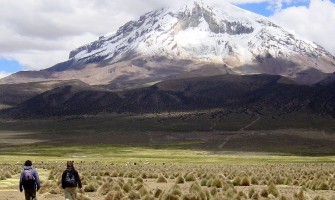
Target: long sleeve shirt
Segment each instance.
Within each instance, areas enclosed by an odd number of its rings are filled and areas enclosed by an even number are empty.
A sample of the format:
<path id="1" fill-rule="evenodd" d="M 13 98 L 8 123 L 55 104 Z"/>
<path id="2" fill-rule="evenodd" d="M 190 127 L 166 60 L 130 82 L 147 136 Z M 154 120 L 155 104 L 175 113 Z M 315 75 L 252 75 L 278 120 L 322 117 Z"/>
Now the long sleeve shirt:
<path id="1" fill-rule="evenodd" d="M 25 190 L 32 190 L 39 189 L 40 187 L 40 181 L 39 176 L 37 172 L 37 170 L 30 166 L 24 166 L 24 168 L 21 173 L 19 186 L 20 190 L 24 189 Z M 24 179 L 24 174 L 26 170 L 32 170 L 32 174 L 35 180 L 34 182 L 26 183 L 25 183 L 23 179 Z"/>

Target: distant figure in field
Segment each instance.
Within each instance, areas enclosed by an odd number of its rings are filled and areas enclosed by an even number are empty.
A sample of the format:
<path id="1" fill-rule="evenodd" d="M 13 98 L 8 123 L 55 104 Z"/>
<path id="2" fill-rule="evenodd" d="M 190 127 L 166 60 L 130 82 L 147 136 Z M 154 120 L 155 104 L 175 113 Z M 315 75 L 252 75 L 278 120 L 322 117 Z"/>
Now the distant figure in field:
<path id="1" fill-rule="evenodd" d="M 40 188 L 40 183 L 39 176 L 37 172 L 37 170 L 32 167 L 32 161 L 28 160 L 27 160 L 24 165 L 24 168 L 21 173 L 20 180 L 19 188 L 21 193 L 24 189 L 25 199 L 26 200 L 36 200 L 36 193 Z"/>
<path id="2" fill-rule="evenodd" d="M 62 188 L 64 189 L 65 199 L 68 200 L 76 200 L 77 198 L 77 187 L 82 188 L 81 180 L 80 179 L 79 174 L 75 169 L 73 165 L 73 161 L 67 161 L 67 169 L 63 172 L 62 177 Z"/>

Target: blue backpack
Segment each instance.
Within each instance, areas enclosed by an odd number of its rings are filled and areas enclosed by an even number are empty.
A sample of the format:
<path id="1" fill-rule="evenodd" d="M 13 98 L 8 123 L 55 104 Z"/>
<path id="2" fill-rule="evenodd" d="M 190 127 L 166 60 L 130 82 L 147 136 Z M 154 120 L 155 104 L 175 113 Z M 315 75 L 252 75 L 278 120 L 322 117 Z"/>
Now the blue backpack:
<path id="1" fill-rule="evenodd" d="M 33 169 L 25 169 L 23 173 L 23 177 L 22 180 L 25 185 L 28 184 L 36 183 L 35 182 L 35 178 L 33 174 Z"/>

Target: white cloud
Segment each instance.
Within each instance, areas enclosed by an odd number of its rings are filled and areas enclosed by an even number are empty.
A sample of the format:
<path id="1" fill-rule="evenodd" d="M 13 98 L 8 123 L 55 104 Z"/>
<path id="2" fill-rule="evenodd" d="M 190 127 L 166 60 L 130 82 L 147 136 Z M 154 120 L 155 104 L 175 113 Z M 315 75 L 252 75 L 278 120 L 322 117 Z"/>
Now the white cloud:
<path id="1" fill-rule="evenodd" d="M 291 7 L 277 12 L 274 16 L 270 17 L 278 24 L 289 29 L 301 37 L 315 42 L 319 44 L 324 47 L 334 55 L 335 55 L 335 40 L 332 39 L 335 35 L 335 4 L 328 0 L 311 0 L 310 5 L 307 7 L 302 6 L 298 7 Z"/>
<path id="2" fill-rule="evenodd" d="M 6 72 L 4 71 L 0 71 L 0 79 L 10 75 L 11 73 Z"/>

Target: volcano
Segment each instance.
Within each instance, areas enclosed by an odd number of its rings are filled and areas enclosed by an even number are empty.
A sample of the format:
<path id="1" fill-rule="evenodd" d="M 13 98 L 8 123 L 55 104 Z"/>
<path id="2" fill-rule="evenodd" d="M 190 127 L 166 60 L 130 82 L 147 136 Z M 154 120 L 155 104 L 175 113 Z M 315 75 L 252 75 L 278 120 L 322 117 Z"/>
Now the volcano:
<path id="1" fill-rule="evenodd" d="M 299 83 L 313 84 L 323 80 L 335 71 L 335 57 L 318 44 L 301 39 L 272 22 L 267 18 L 242 9 L 228 3 L 224 3 L 219 6 L 212 3 L 194 0 L 172 8 L 163 8 L 144 14 L 136 21 L 130 21 L 118 29 L 114 34 L 107 36 L 101 36 L 98 40 L 80 47 L 70 52 L 68 60 L 44 70 L 19 72 L 1 80 L 0 83 L 19 83 L 55 80 L 66 80 L 77 79 L 91 85 L 104 85 L 111 89 L 120 89 L 151 85 L 161 81 L 181 78 L 198 77 L 229 74 L 245 75 L 256 74 L 265 74 L 285 76 Z"/>

